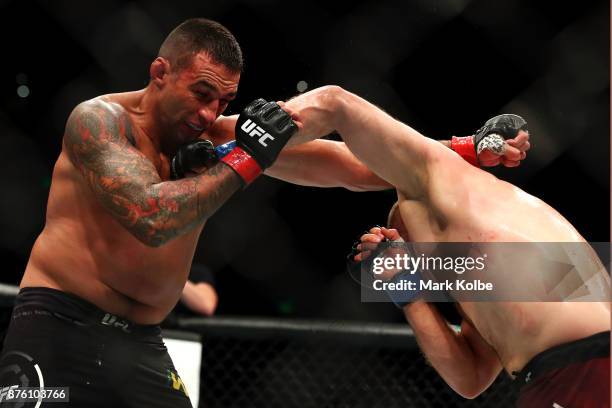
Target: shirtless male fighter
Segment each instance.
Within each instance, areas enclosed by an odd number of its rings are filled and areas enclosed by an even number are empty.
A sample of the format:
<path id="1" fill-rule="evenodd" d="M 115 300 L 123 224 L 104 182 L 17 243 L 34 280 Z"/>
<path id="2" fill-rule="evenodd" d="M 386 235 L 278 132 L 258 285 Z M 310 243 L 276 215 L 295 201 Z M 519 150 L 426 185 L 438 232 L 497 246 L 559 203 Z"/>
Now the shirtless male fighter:
<path id="1" fill-rule="evenodd" d="M 363 99 L 338 87 L 317 88 L 286 103 L 301 129 L 295 137 L 309 140 L 337 131 L 353 154 L 376 174 L 394 186 L 397 192 L 398 202 L 390 217 L 394 230 L 376 228 L 363 238 L 364 242 L 380 242 L 382 238 L 395 239 L 403 233 L 405 238 L 415 242 L 583 242 L 583 238 L 566 219 L 544 202 L 468 163 L 449 150 L 388 115 Z M 520 372 L 518 379 L 523 382 L 518 405 L 524 407 L 609 407 L 610 387 L 610 310 L 608 302 L 461 302 L 459 306 L 464 316 L 459 334 L 451 329 L 432 304 L 420 300 L 404 305 L 403 311 L 425 356 L 446 382 L 457 392 L 467 398 L 475 398 L 492 383 L 503 368 L 510 374 Z"/>
<path id="2" fill-rule="evenodd" d="M 0 363 L 0 385 L 5 386 L 33 384 L 34 378 L 25 378 L 10 368 L 29 364 L 11 360 L 21 356 L 41 369 L 37 385 L 69 387 L 71 406 L 191 406 L 185 389 L 162 342 L 158 325 L 178 301 L 184 289 L 197 241 L 206 219 L 235 192 L 271 165 L 296 128 L 289 115 L 276 104 L 258 100 L 246 107 L 239 120 L 256 123 L 263 131 L 257 139 L 239 131 L 236 136 L 238 145 L 219 163 L 195 177 L 170 182 L 170 159 L 181 145 L 197 138 L 212 125 L 236 94 L 242 66 L 242 55 L 238 44 L 230 32 L 218 23 L 202 19 L 193 19 L 181 24 L 167 37 L 150 69 L 150 83 L 141 91 L 102 96 L 78 105 L 68 119 L 61 153 L 55 165 L 48 204 L 46 225 L 34 246 L 20 286 Z"/>

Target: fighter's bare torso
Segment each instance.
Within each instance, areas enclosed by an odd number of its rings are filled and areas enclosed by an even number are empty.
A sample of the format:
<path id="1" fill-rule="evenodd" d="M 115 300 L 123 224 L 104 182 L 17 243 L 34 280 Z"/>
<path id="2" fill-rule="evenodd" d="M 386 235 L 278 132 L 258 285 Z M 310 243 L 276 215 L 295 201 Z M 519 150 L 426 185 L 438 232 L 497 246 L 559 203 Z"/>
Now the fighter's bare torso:
<path id="1" fill-rule="evenodd" d="M 77 295 L 93 303 L 102 309 L 141 324 L 155 324 L 160 322 L 178 301 L 186 281 L 198 238 L 204 223 L 160 247 L 147 246 L 138 240 L 119 223 L 101 204 L 78 169 L 70 159 L 65 144 L 54 168 L 48 203 L 45 227 L 34 246 L 20 287 L 36 286 L 51 287 Z M 156 148 L 139 125 L 139 113 L 136 108 L 141 91 L 98 97 L 97 101 L 129 120 L 132 126 L 129 142 L 153 164 L 162 180 L 169 180 L 169 167 L 168 158 Z"/>
<path id="2" fill-rule="evenodd" d="M 449 160 L 431 170 L 438 176 L 431 180 L 430 193 L 431 202 L 426 204 L 420 201 L 408 200 L 400 194 L 396 214 L 390 214 L 391 227 L 397 227 L 404 238 L 416 242 L 584 242 L 583 238 L 559 213 L 545 203 L 512 185 L 458 161 Z M 588 336 L 592 334 L 610 329 L 610 312 L 608 303 L 582 302 L 461 302 L 460 307 L 484 339 L 494 348 L 506 370 L 510 372 L 519 370 L 535 355 L 553 346 Z M 458 179 L 457 174 L 464 175 Z"/>

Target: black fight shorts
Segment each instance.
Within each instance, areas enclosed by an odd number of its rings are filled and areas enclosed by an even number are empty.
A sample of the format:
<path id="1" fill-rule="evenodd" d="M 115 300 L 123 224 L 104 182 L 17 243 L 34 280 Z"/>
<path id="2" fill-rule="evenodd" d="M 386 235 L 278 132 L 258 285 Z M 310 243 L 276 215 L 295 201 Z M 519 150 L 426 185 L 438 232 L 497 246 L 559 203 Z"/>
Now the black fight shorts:
<path id="1" fill-rule="evenodd" d="M 50 404 L 65 407 L 192 407 L 185 387 L 177 373 L 161 337 L 161 331 L 158 325 L 138 325 L 99 309 L 94 305 L 76 296 L 49 288 L 24 288 L 18 293 L 0 358 L 0 407 L 36 407 L 36 402 L 7 402 L 8 392 L 16 387 L 41 388 L 59 387 L 66 388 L 69 402 Z M 41 406 L 49 406 L 44 401 Z"/>

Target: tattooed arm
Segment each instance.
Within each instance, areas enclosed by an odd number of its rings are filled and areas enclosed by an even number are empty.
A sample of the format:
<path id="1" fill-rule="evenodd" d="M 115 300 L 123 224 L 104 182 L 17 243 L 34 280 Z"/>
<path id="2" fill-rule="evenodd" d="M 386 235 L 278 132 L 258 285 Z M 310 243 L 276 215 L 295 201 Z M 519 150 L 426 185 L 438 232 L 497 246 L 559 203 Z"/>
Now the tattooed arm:
<path id="1" fill-rule="evenodd" d="M 163 182 L 152 163 L 129 142 L 133 140 L 131 120 L 126 113 L 110 104 L 99 100 L 80 103 L 69 117 L 64 137 L 64 146 L 70 159 L 82 174 L 102 205 L 131 233 L 144 244 L 157 247 L 188 231 L 212 215 L 242 185 L 239 177 L 231 168 L 221 163 L 193 178 Z"/>

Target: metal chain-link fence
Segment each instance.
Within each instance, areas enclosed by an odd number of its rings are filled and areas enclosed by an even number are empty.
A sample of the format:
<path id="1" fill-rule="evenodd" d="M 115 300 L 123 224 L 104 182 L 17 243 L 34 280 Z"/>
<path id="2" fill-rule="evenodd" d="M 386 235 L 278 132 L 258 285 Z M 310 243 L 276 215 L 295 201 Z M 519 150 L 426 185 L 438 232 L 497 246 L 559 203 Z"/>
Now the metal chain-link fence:
<path id="1" fill-rule="evenodd" d="M 203 334 L 203 358 L 200 397 L 200 407 L 420 407 L 512 407 L 515 399 L 514 385 L 506 374 L 502 373 L 490 389 L 474 400 L 464 399 L 451 390 L 421 355 L 411 330 L 406 325 L 350 324 L 251 319 L 185 319 L 181 325 L 183 329 L 194 330 Z"/>

